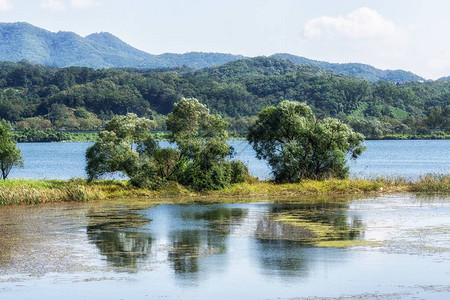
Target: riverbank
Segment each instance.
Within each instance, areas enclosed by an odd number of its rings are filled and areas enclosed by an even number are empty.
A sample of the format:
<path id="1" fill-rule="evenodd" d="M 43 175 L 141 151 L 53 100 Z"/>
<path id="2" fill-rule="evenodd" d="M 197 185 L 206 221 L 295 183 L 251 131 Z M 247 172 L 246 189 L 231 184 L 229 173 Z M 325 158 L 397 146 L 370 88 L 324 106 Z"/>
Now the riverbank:
<path id="1" fill-rule="evenodd" d="M 41 130 L 33 129 L 20 130 L 13 131 L 13 137 L 18 143 L 33 142 L 95 142 L 98 138 L 99 131 L 54 130 L 54 129 Z M 446 140 L 450 139 L 450 135 L 443 132 L 437 132 L 439 133 L 417 134 L 389 134 L 376 139 L 365 138 L 367 140 Z M 238 132 L 230 132 L 230 140 L 241 141 L 246 141 L 246 133 Z M 167 141 L 168 131 L 153 131 L 152 133 L 157 141 Z"/>
<path id="2" fill-rule="evenodd" d="M 21 205 L 62 202 L 80 202 L 104 199 L 127 198 L 141 198 L 158 202 L 184 203 L 203 202 L 220 202 L 241 199 L 285 197 L 322 196 L 357 195 L 376 194 L 411 193 L 450 194 L 450 175 L 430 175 L 416 180 L 410 181 L 399 178 L 383 178 L 370 180 L 348 179 L 333 179 L 322 181 L 307 180 L 293 184 L 276 184 L 264 181 L 236 184 L 221 190 L 201 192 L 195 192 L 175 183 L 168 183 L 163 187 L 157 190 L 140 189 L 132 186 L 126 181 L 97 181 L 89 183 L 82 179 L 75 179 L 66 181 L 58 180 L 31 180 L 17 179 L 0 181 L 0 206 Z"/>

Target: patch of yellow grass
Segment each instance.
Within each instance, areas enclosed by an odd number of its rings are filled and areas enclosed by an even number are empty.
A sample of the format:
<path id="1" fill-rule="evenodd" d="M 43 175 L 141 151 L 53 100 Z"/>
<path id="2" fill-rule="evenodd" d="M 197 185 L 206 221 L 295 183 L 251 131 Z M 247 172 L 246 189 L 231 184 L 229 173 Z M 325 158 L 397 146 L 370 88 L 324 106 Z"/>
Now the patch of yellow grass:
<path id="1" fill-rule="evenodd" d="M 126 181 L 101 181 L 87 182 L 82 179 L 75 179 L 67 181 L 57 180 L 31 180 L 17 179 L 0 181 L 0 205 L 27 204 L 69 201 L 87 201 L 95 199 L 125 198 L 142 197 L 149 199 L 164 199 L 171 198 L 175 201 L 202 201 L 223 202 L 225 198 L 239 201 L 244 198 L 269 197 L 287 197 L 322 196 L 333 197 L 341 195 L 354 195 L 409 192 L 434 193 L 441 193 L 448 194 L 450 190 L 450 175 L 428 175 L 416 181 L 407 181 L 401 178 L 379 178 L 371 180 L 351 179 L 330 179 L 322 181 L 310 180 L 304 180 L 298 183 L 284 184 L 276 184 L 272 182 L 266 182 L 254 181 L 250 183 L 244 183 L 234 184 L 224 189 L 215 191 L 195 192 L 174 182 L 169 182 L 156 190 L 152 190 L 133 187 Z"/>
<path id="2" fill-rule="evenodd" d="M 30 181 L 18 180 L 0 184 L 0 206 L 30 204 L 76 201 L 80 202 L 103 198 L 104 196 L 100 189 L 93 186 L 89 186 L 79 181 Z"/>

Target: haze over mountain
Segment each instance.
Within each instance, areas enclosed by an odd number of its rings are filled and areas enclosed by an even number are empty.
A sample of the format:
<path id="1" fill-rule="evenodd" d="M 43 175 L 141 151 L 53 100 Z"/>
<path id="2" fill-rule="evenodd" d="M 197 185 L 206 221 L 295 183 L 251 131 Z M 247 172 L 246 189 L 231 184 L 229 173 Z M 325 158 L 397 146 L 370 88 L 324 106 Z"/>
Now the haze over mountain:
<path id="1" fill-rule="evenodd" d="M 113 35 L 105 32 L 97 33 L 82 37 L 72 32 L 59 32 L 55 33 L 23 22 L 17 23 L 0 23 L 0 61 L 15 61 L 26 60 L 35 63 L 58 67 L 79 66 L 98 68 L 130 67 L 135 68 L 160 68 L 180 66 L 185 66 L 193 68 L 202 68 L 222 65 L 229 62 L 248 58 L 241 55 L 214 53 L 191 52 L 182 54 L 167 53 L 159 55 L 153 55 L 137 49 L 129 45 Z M 381 70 L 366 64 L 354 63 L 347 63 L 339 64 L 313 60 L 293 55 L 280 53 L 270 56 L 277 59 L 288 60 L 297 65 L 309 65 L 338 73 L 360 77 L 372 81 L 382 80 L 400 82 L 425 80 L 423 78 L 410 72 L 402 70 Z"/>

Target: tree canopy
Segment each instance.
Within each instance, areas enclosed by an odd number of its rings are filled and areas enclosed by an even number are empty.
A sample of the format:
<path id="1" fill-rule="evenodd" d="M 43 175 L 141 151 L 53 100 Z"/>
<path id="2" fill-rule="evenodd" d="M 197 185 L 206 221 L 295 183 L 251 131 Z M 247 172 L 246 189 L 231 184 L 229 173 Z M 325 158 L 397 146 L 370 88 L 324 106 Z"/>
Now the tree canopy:
<path id="1" fill-rule="evenodd" d="M 10 132 L 11 126 L 5 121 L 0 121 L 0 162 L 1 178 L 6 179 L 13 167 L 22 167 L 23 165 L 22 157 L 20 149 L 17 147 L 17 143 L 15 141 L 12 137 Z"/>
<path id="2" fill-rule="evenodd" d="M 106 121 L 117 115 L 124 115 L 129 112 L 136 114 L 140 117 L 164 119 L 172 110 L 175 104 L 183 98 L 195 98 L 208 107 L 212 114 L 217 114 L 237 125 L 241 119 L 254 117 L 266 105 L 276 106 L 282 101 L 288 99 L 307 103 L 317 117 L 323 118 L 331 117 L 340 119 L 347 123 L 358 126 L 363 119 L 371 118 L 378 122 L 369 122 L 372 129 L 365 132 L 367 138 L 381 138 L 396 134 L 407 136 L 443 133 L 450 134 L 449 128 L 440 122 L 445 119 L 450 99 L 450 82 L 443 81 L 417 82 L 394 82 L 382 81 L 373 83 L 359 78 L 334 73 L 317 67 L 296 65 L 287 61 L 274 58 L 260 57 L 255 59 L 238 61 L 215 67 L 198 70 L 186 68 L 158 69 L 94 69 L 77 67 L 57 68 L 35 65 L 26 62 L 12 63 L 0 63 L 0 118 L 7 120 L 17 129 L 35 128 L 50 125 L 54 129 L 97 130 Z M 440 109 L 442 117 L 436 117 Z M 82 108 L 86 113 L 79 113 Z"/>
<path id="3" fill-rule="evenodd" d="M 150 120 L 143 118 L 139 118 L 134 114 L 128 114 L 124 116 L 116 116 L 105 125 L 105 130 L 100 132 L 99 138 L 95 144 L 87 149 L 86 156 L 87 164 L 86 171 L 90 180 L 98 178 L 108 173 L 118 172 L 122 172 L 130 178 L 134 178 L 143 162 L 142 152 L 138 151 L 144 143 L 148 144 L 151 139 L 150 130 L 153 124 Z"/>
<path id="4" fill-rule="evenodd" d="M 264 108 L 259 114 L 255 124 L 249 127 L 248 140 L 256 152 L 259 159 L 267 159 L 277 182 L 297 182 L 303 179 L 323 179 L 332 177 L 345 178 L 348 174 L 348 169 L 345 165 L 348 153 L 354 159 L 358 157 L 364 149 L 363 143 L 364 139 L 363 135 L 356 133 L 347 125 L 337 119 L 327 118 L 319 121 L 313 113 L 310 107 L 303 103 L 292 101 L 283 101 L 275 107 L 271 106 Z"/>
<path id="5" fill-rule="evenodd" d="M 211 115 L 206 107 L 193 98 L 184 98 L 174 105 L 174 109 L 167 118 L 167 127 L 170 132 L 169 141 L 178 147 L 162 148 L 154 139 L 150 132 L 152 122 L 145 118 L 140 118 L 134 114 L 128 114 L 124 116 L 116 116 L 105 125 L 105 130 L 101 132 L 98 141 L 86 151 L 87 166 L 86 170 L 90 180 L 95 179 L 112 172 L 121 172 L 130 178 L 131 183 L 137 186 L 156 188 L 169 181 L 175 181 L 196 190 L 219 189 L 232 183 L 245 180 L 248 173 L 247 168 L 240 162 L 227 162 L 226 157 L 232 153 L 232 148 L 226 144 L 228 136 L 227 130 L 228 124 L 219 116 Z"/>

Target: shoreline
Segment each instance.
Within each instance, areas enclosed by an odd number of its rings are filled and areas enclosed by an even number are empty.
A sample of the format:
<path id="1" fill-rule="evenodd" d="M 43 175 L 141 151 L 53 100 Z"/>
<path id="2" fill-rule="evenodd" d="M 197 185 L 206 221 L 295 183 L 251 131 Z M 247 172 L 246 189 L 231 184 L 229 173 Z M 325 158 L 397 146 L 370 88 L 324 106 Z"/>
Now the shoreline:
<path id="1" fill-rule="evenodd" d="M 59 180 L 12 179 L 0 181 L 0 206 L 25 205 L 65 202 L 83 202 L 99 200 L 130 199 L 142 198 L 157 203 L 194 203 L 243 202 L 260 198 L 291 198 L 322 197 L 331 198 L 335 197 L 377 195 L 410 193 L 436 195 L 450 195 L 450 174 L 443 175 L 429 175 L 416 180 L 407 180 L 400 178 L 388 178 L 368 180 L 352 179 L 331 179 L 322 181 L 306 180 L 298 183 L 280 184 L 264 181 L 257 181 L 246 183 L 234 184 L 221 190 L 198 192 L 193 191 L 174 182 L 169 182 L 156 190 L 152 190 L 133 187 L 126 181 L 115 181 L 109 180 L 89 182 L 83 179 Z"/>
<path id="2" fill-rule="evenodd" d="M 100 131 L 82 131 L 60 130 L 52 130 L 47 132 L 52 132 L 55 134 L 59 134 L 62 136 L 54 137 L 33 137 L 27 138 L 23 136 L 24 131 L 19 131 L 13 131 L 15 139 L 19 143 L 57 143 L 61 142 L 65 143 L 72 142 L 95 142 Z M 407 134 L 403 135 L 400 134 L 396 135 L 387 135 L 377 139 L 369 138 L 364 139 L 367 141 L 392 140 L 404 141 L 407 140 L 450 140 L 450 135 L 435 135 L 429 134 L 421 135 Z M 158 141 L 166 141 L 165 137 L 166 131 L 152 131 Z M 230 134 L 230 141 L 245 141 L 247 140 L 245 136 Z"/>

